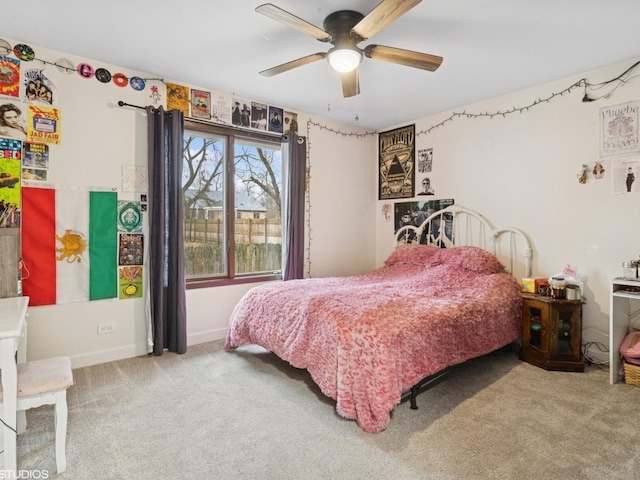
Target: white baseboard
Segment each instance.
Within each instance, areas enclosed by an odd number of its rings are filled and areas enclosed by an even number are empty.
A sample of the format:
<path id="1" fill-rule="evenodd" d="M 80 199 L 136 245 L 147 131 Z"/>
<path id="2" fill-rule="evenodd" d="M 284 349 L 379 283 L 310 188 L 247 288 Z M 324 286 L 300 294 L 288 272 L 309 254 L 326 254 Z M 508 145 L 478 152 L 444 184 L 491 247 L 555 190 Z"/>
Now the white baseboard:
<path id="1" fill-rule="evenodd" d="M 222 328 L 218 329 L 187 335 L 187 345 L 194 345 L 208 342 L 217 340 L 221 340 L 226 338 L 227 330 L 226 328 Z"/>
<path id="2" fill-rule="evenodd" d="M 125 359 L 146 354 L 146 349 L 144 345 L 139 346 L 133 345 L 118 347 L 117 348 L 88 353 L 74 356 L 70 356 L 72 368 L 78 368 Z"/>
<path id="3" fill-rule="evenodd" d="M 78 368 L 130 358 L 147 355 L 146 343 L 139 345 L 132 345 L 78 355 L 70 357 L 73 368 Z M 224 328 L 187 335 L 187 346 L 225 339 L 227 330 Z"/>

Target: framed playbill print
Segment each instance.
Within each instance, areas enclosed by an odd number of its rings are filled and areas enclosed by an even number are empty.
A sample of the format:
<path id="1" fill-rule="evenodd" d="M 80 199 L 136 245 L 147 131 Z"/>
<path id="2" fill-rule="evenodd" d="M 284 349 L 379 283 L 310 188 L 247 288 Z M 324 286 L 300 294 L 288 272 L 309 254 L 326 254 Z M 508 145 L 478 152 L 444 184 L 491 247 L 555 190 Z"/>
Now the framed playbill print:
<path id="1" fill-rule="evenodd" d="M 379 133 L 379 200 L 406 198 L 412 198 L 415 194 L 414 169 L 415 165 L 415 125 L 411 125 L 384 132 Z"/>

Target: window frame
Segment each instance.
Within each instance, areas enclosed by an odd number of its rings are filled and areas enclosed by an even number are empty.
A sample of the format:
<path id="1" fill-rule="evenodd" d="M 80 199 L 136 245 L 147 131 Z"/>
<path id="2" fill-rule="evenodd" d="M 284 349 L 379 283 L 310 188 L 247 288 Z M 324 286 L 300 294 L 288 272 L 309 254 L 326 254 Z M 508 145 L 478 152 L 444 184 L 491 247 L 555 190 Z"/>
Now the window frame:
<path id="1" fill-rule="evenodd" d="M 186 290 L 195 289 L 263 282 L 283 279 L 283 272 L 275 273 L 263 273 L 243 274 L 236 277 L 234 252 L 235 242 L 235 219 L 233 214 L 235 207 L 234 188 L 225 188 L 225 207 L 224 211 L 227 239 L 226 252 L 227 272 L 218 276 L 208 276 L 185 278 Z M 225 125 L 219 125 L 185 118 L 184 125 L 185 133 L 192 132 L 217 135 L 226 137 L 225 154 L 225 187 L 234 186 L 235 174 L 234 150 L 235 140 L 254 140 L 282 147 L 282 135 L 276 135 L 250 131 Z"/>

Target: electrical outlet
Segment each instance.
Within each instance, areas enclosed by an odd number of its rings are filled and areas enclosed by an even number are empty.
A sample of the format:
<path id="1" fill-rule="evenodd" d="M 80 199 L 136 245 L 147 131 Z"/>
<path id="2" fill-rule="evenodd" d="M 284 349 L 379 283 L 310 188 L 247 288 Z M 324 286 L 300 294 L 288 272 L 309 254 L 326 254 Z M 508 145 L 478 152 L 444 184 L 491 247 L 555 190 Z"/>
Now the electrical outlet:
<path id="1" fill-rule="evenodd" d="M 115 324 L 111 323 L 100 323 L 97 328 L 97 332 L 99 335 L 104 334 L 114 333 L 115 331 Z"/>

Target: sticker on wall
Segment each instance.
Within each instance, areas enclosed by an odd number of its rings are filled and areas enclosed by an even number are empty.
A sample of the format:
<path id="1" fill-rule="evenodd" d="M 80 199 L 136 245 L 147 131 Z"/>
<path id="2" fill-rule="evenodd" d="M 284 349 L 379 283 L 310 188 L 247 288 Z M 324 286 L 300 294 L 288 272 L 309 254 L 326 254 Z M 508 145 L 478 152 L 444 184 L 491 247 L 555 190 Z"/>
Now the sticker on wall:
<path id="1" fill-rule="evenodd" d="M 20 83 L 20 61 L 10 57 L 0 57 L 0 94 L 11 97 L 19 97 Z"/>
<path id="2" fill-rule="evenodd" d="M 142 298 L 142 266 L 126 266 L 124 267 L 119 267 L 119 299 Z"/>
<path id="3" fill-rule="evenodd" d="M 161 86 L 157 85 L 151 85 L 149 91 L 150 89 L 150 93 L 149 98 L 151 100 L 151 104 L 155 107 L 157 108 L 161 105 L 163 104 L 163 97 L 161 91 Z"/>
<path id="4" fill-rule="evenodd" d="M 29 104 L 27 107 L 27 126 L 28 140 L 32 142 L 40 143 L 57 144 L 61 143 L 61 113 L 59 109 L 38 104 Z"/>
<path id="5" fill-rule="evenodd" d="M 114 84 L 120 87 L 124 87 L 128 85 L 128 80 L 126 76 L 121 73 L 117 73 L 113 75 L 112 79 Z"/>
<path id="6" fill-rule="evenodd" d="M 382 221 L 386 223 L 390 222 L 391 221 L 393 208 L 391 203 L 384 203 L 381 207 L 381 213 Z"/>
<path id="7" fill-rule="evenodd" d="M 578 183 L 582 184 L 586 184 L 587 182 L 589 169 L 587 164 L 582 164 L 582 166 L 580 170 L 577 175 Z"/>
<path id="8" fill-rule="evenodd" d="M 5 124 L 0 126 L 0 137 L 25 141 L 27 138 L 27 132 L 28 132 L 26 120 L 26 104 L 17 100 L 12 100 L 8 102 L 0 105 L 0 112 Z"/>
<path id="9" fill-rule="evenodd" d="M 76 72 L 76 68 L 73 62 L 66 58 L 59 58 L 55 63 L 58 70 L 63 74 L 68 75 Z"/>
<path id="10" fill-rule="evenodd" d="M 143 234 L 133 234 L 121 233 L 119 236 L 119 248 L 118 259 L 119 265 L 124 266 L 142 265 L 144 256 L 144 238 Z"/>
<path id="11" fill-rule="evenodd" d="M 28 142 L 25 142 L 24 147 L 24 157 L 22 163 L 23 169 L 22 171 L 24 180 L 47 181 L 49 162 L 49 146 L 45 144 L 40 144 Z"/>
<path id="12" fill-rule="evenodd" d="M 88 79 L 93 78 L 95 72 L 94 68 L 90 65 L 86 63 L 79 63 L 76 70 L 79 75 L 84 78 Z"/>
<path id="13" fill-rule="evenodd" d="M 25 142 L 24 147 L 23 167 L 42 169 L 47 170 L 49 167 L 49 146 L 46 144 L 42 144 L 29 142 Z"/>
<path id="14" fill-rule="evenodd" d="M 118 200 L 118 232 L 133 233 L 142 232 L 142 216 L 139 202 Z"/>
<path id="15" fill-rule="evenodd" d="M 144 90 L 146 84 L 144 80 L 140 77 L 136 76 L 130 78 L 129 83 L 132 88 L 137 91 L 141 91 Z"/>
<path id="16" fill-rule="evenodd" d="M 43 169 L 23 168 L 22 171 L 23 180 L 33 181 L 40 182 L 46 182 L 48 178 L 48 171 Z"/>
<path id="17" fill-rule="evenodd" d="M 4 39 L 0 38 L 0 56 L 5 56 L 10 55 L 8 54 L 12 52 L 11 44 Z"/>
<path id="18" fill-rule="evenodd" d="M 35 54 L 33 49 L 29 45 L 25 44 L 16 44 L 13 49 L 15 56 L 21 60 L 26 61 L 31 61 L 35 58 Z"/>
<path id="19" fill-rule="evenodd" d="M 591 167 L 591 173 L 594 179 L 595 180 L 599 180 L 603 179 L 608 176 L 608 173 L 610 169 L 608 160 L 600 160 L 590 165 Z"/>
<path id="20" fill-rule="evenodd" d="M 21 203 L 21 159 L 0 158 L 0 172 L 2 175 L 3 188 L 0 200 L 4 202 L 4 207 L 11 206 L 20 207 Z"/>
<path id="21" fill-rule="evenodd" d="M 53 82 L 47 77 L 42 69 L 32 69 L 24 71 L 23 81 L 25 88 L 25 99 L 29 102 L 36 102 L 45 103 L 50 105 L 57 101 L 56 88 Z"/>
<path id="22" fill-rule="evenodd" d="M 122 165 L 122 192 L 146 192 L 148 189 L 148 168 L 145 166 Z"/>
<path id="23" fill-rule="evenodd" d="M 104 83 L 108 83 L 111 81 L 112 77 L 111 73 L 106 69 L 104 68 L 97 68 L 95 72 L 95 77 L 99 82 Z"/>
<path id="24" fill-rule="evenodd" d="M 21 160 L 22 156 L 22 142 L 14 139 L 0 138 L 0 158 L 4 159 L 8 159 Z M 2 185 L 5 186 L 11 187 L 11 185 Z"/>
<path id="25" fill-rule="evenodd" d="M 435 190 L 433 189 L 432 182 L 430 177 L 425 177 L 420 180 L 421 190 L 416 194 L 419 195 L 435 195 Z"/>

